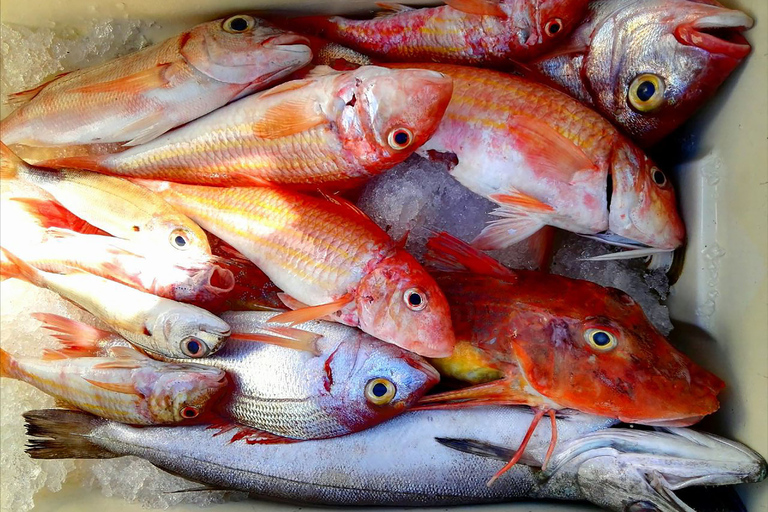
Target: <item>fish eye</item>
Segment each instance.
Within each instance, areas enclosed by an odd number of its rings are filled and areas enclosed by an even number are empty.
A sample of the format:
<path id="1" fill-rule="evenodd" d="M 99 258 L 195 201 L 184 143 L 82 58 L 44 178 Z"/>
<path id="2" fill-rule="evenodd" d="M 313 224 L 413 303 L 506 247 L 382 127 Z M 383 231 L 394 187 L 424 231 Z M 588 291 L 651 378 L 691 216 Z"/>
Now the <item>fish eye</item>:
<path id="1" fill-rule="evenodd" d="M 426 294 L 421 290 L 417 288 L 411 288 L 406 290 L 403 296 L 403 298 L 408 308 L 414 311 L 420 311 L 424 309 L 427 305 L 427 301 Z"/>
<path id="2" fill-rule="evenodd" d="M 177 249 L 181 250 L 185 250 L 189 248 L 190 242 L 190 235 L 188 231 L 184 229 L 176 229 L 171 232 L 169 239 L 172 246 Z"/>
<path id="3" fill-rule="evenodd" d="M 584 335 L 586 340 L 593 349 L 604 352 L 614 349 L 619 344 L 615 335 L 605 330 L 595 328 L 591 328 L 586 330 Z"/>
<path id="4" fill-rule="evenodd" d="M 562 20 L 558 18 L 553 18 L 546 23 L 545 28 L 545 32 L 547 36 L 552 37 L 556 35 L 561 32 L 563 25 Z"/>
<path id="5" fill-rule="evenodd" d="M 396 392 L 396 385 L 387 379 L 381 378 L 371 379 L 366 385 L 365 390 L 365 398 L 371 403 L 375 405 L 385 405 L 390 403 L 394 399 Z"/>
<path id="6" fill-rule="evenodd" d="M 199 411 L 196 407 L 190 406 L 185 406 L 181 411 L 181 415 L 183 418 L 190 419 L 197 417 L 199 415 Z"/>
<path id="7" fill-rule="evenodd" d="M 665 83 L 661 77 L 653 74 L 644 74 L 635 78 L 629 88 L 628 97 L 631 106 L 636 110 L 643 113 L 648 113 L 658 108 L 664 103 Z"/>
<path id="8" fill-rule="evenodd" d="M 650 170 L 651 176 L 654 182 L 660 187 L 664 187 L 667 183 L 667 179 L 664 173 L 659 168 L 654 166 Z"/>
<path id="9" fill-rule="evenodd" d="M 202 357 L 206 355 L 208 351 L 206 345 L 196 338 L 195 337 L 191 337 L 186 339 L 181 342 L 181 350 L 186 356 L 195 358 Z"/>
<path id="10" fill-rule="evenodd" d="M 390 147 L 396 150 L 403 150 L 409 147 L 413 141 L 413 134 L 408 128 L 398 128 L 389 132 L 388 143 Z"/>
<path id="11" fill-rule="evenodd" d="M 253 28 L 255 24 L 255 20 L 253 17 L 246 15 L 237 15 L 226 19 L 223 23 L 222 27 L 226 32 L 233 33 L 242 33 Z"/>

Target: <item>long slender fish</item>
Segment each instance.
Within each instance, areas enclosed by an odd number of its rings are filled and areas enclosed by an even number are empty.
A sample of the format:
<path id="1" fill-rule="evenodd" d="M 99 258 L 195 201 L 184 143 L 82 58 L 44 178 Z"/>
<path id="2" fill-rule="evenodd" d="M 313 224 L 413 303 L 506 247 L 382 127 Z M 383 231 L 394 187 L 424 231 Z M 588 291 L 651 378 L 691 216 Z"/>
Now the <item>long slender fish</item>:
<path id="1" fill-rule="evenodd" d="M 451 98 L 452 80 L 439 73 L 427 70 L 392 70 L 369 66 L 346 72 L 335 72 L 288 83 L 231 104 L 151 142 L 118 154 L 47 160 L 40 165 L 58 167 L 76 167 L 120 176 L 166 180 L 186 183 L 225 186 L 279 185 L 312 189 L 322 187 L 332 191 L 357 185 L 403 161 L 434 133 Z"/>
<path id="2" fill-rule="evenodd" d="M 345 505 L 442 506 L 532 499 L 587 500 L 612 511 L 657 510 L 664 512 L 694 512 L 675 495 L 676 490 L 699 485 L 727 485 L 762 481 L 766 475 L 766 462 L 759 454 L 736 442 L 685 429 L 667 429 L 661 432 L 606 428 L 612 421 L 581 415 L 557 420 L 562 440 L 546 474 L 528 465 L 516 465 L 495 487 L 485 486 L 487 476 L 503 464 L 505 447 L 521 441 L 532 414 L 519 408 L 485 408 L 461 411 L 414 411 L 373 428 L 349 436 L 290 444 L 250 444 L 231 441 L 232 435 L 213 436 L 213 431 L 203 426 L 134 428 L 73 411 L 49 410 L 26 412 L 30 456 L 43 459 L 139 456 L 172 473 L 219 488 L 244 490 L 258 497 L 308 504 Z M 548 433 L 544 432 L 530 443 L 525 462 L 539 466 L 547 446 Z M 461 451 L 470 449 L 479 456 Z"/>
<path id="3" fill-rule="evenodd" d="M 448 0 L 445 6 L 415 9 L 392 3 L 377 4 L 387 10 L 371 20 L 347 19 L 339 16 L 325 17 L 318 16 L 288 19 L 283 23 L 285 27 L 323 37 L 369 55 L 395 62 L 439 62 L 472 65 L 509 67 L 513 61 L 525 61 L 555 47 L 578 25 L 585 12 L 587 0 Z"/>
<path id="4" fill-rule="evenodd" d="M 725 8 L 713 1 L 669 0 L 593 0 L 589 5 L 586 19 L 563 44 L 563 51 L 558 49 L 527 64 L 527 68 L 533 71 L 532 78 L 549 80 L 582 102 L 593 107 L 644 146 L 653 145 L 688 119 L 716 90 L 750 52 L 752 47 L 740 33 L 753 25 L 753 20 L 744 12 Z"/>
<path id="5" fill-rule="evenodd" d="M 249 15 L 240 14 L 228 18 L 207 22 L 162 43 L 100 65 L 63 74 L 33 89 L 11 95 L 8 101 L 21 106 L 2 121 L 2 141 L 7 145 L 54 146 L 125 142 L 129 146 L 147 142 L 167 131 L 204 115 L 238 98 L 268 86 L 309 63 L 312 55 L 305 38 L 279 29 Z"/>
<path id="6" fill-rule="evenodd" d="M 135 425 L 153 425 L 178 423 L 195 418 L 210 409 L 211 400 L 225 388 L 226 376 L 224 371 L 201 365 L 188 363 L 180 364 L 166 363 L 151 359 L 128 347 L 114 351 L 113 357 L 87 357 L 71 358 L 56 352 L 49 351 L 41 358 L 15 358 L 0 348 L 0 376 L 26 382 L 65 403 L 104 418 Z"/>
<path id="7" fill-rule="evenodd" d="M 346 201 L 334 197 L 319 198 L 277 188 L 260 187 L 220 188 L 145 181 L 145 185 L 151 187 L 205 229 L 228 243 L 258 266 L 284 292 L 283 301 L 295 311 L 274 317 L 274 321 L 297 323 L 332 315 L 335 321 L 358 327 L 369 334 L 427 357 L 444 357 L 451 353 L 454 343 L 448 307 L 443 294 L 421 265 L 362 212 Z"/>

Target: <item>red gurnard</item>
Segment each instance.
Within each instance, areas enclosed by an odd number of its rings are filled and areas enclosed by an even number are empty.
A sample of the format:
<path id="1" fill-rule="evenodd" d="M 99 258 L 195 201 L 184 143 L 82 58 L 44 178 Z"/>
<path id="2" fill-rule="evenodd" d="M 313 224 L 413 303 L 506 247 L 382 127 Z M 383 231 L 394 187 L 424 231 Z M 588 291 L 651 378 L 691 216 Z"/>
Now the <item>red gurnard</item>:
<path id="1" fill-rule="evenodd" d="M 205 23 L 164 42 L 135 53 L 92 67 L 64 74 L 33 89 L 11 95 L 8 102 L 21 106 L 2 121 L 2 140 L 6 145 L 17 144 L 36 146 L 83 145 L 98 143 L 126 142 L 130 146 L 146 142 L 177 126 L 184 124 L 245 95 L 266 87 L 309 63 L 312 55 L 305 38 L 279 29 L 251 16 L 242 14 Z"/>
<path id="2" fill-rule="evenodd" d="M 481 249 L 498 249 L 525 239 L 547 224 L 580 234 L 602 234 L 608 231 L 631 242 L 663 250 L 673 250 L 683 244 L 685 229 L 677 210 L 674 189 L 664 173 L 637 147 L 598 114 L 567 95 L 532 81 L 494 71 L 442 64 L 412 65 L 438 71 L 454 78 L 454 95 L 437 132 L 418 152 L 449 161 L 451 175 L 472 191 L 501 205 L 494 214 L 502 218 L 488 226 L 472 244 Z"/>
<path id="3" fill-rule="evenodd" d="M 392 3 L 377 4 L 389 11 L 371 20 L 354 20 L 337 16 L 299 18 L 287 20 L 285 26 L 320 36 L 383 60 L 402 62 L 444 62 L 462 64 L 509 67 L 512 61 L 525 61 L 555 47 L 581 21 L 588 0 L 448 0 L 445 6 L 416 9 Z"/>
<path id="4" fill-rule="evenodd" d="M 257 265 L 284 292 L 283 299 L 287 306 L 297 310 L 274 317 L 273 322 L 299 323 L 330 315 L 338 322 L 357 327 L 378 338 L 428 357 L 445 357 L 452 353 L 454 342 L 448 307 L 444 296 L 433 280 L 415 259 L 400 247 L 380 228 L 352 204 L 337 198 L 319 198 L 271 187 L 218 188 L 149 181 L 142 181 L 144 185 L 150 187 L 205 229 L 225 241 Z"/>
<path id="5" fill-rule="evenodd" d="M 720 408 L 716 395 L 725 387 L 723 382 L 676 350 L 648 321 L 641 308 L 630 296 L 617 289 L 602 287 L 594 283 L 539 272 L 511 270 L 443 232 L 428 242 L 430 257 L 437 268 L 451 271 L 435 275 L 449 301 L 458 344 L 452 357 L 433 361 L 434 366 L 444 375 L 466 380 L 479 385 L 427 397 L 422 402 L 458 406 L 497 404 L 526 404 L 539 410 L 536 421 L 545 413 L 567 408 L 619 419 L 626 422 L 662 426 L 688 426 Z"/>
<path id="6" fill-rule="evenodd" d="M 56 167 L 74 167 L 127 177 L 155 179 L 186 183 L 226 186 L 282 185 L 315 190 L 319 187 L 333 190 L 353 186 L 402 162 L 434 133 L 451 98 L 453 80 L 437 72 L 426 70 L 394 70 L 369 66 L 346 72 L 329 71 L 324 75 L 291 82 L 231 104 L 149 143 L 112 155 L 57 159 L 40 164 Z"/>

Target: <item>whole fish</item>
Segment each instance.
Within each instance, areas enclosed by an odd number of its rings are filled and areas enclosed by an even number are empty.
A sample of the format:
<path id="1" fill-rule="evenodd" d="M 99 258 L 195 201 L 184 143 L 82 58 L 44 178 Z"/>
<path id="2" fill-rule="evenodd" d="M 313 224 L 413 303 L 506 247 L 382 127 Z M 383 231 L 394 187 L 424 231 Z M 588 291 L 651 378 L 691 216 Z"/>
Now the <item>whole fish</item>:
<path id="1" fill-rule="evenodd" d="M 527 65 L 533 72 L 532 78 L 547 79 L 584 103 L 592 106 L 644 146 L 653 145 L 688 119 L 715 91 L 752 49 L 741 33 L 753 25 L 753 20 L 743 12 L 724 8 L 714 1 L 668 0 L 593 0 L 589 5 L 587 18 L 563 44 L 563 48 L 541 57 Z"/>
<path id="2" fill-rule="evenodd" d="M 721 380 L 680 353 L 653 327 L 640 306 L 628 295 L 614 288 L 605 288 L 594 283 L 535 271 L 510 270 L 447 234 L 440 234 L 428 241 L 429 257 L 439 268 L 462 270 L 445 272 L 436 276 L 449 301 L 457 342 L 456 349 L 451 357 L 434 361 L 435 366 L 445 375 L 479 384 L 468 388 L 445 392 L 425 398 L 424 403 L 454 404 L 461 407 L 498 403 L 525 404 L 538 409 L 541 413 L 569 408 L 618 419 L 624 422 L 668 426 L 688 426 L 719 409 L 717 395 L 725 386 Z"/>
<path id="3" fill-rule="evenodd" d="M 376 4 L 386 10 L 370 20 L 347 19 L 339 16 L 327 17 L 317 16 L 289 19 L 284 22 L 285 26 L 323 37 L 369 55 L 393 62 L 438 62 L 484 66 L 507 67 L 514 61 L 525 61 L 555 47 L 578 25 L 585 13 L 587 0 L 448 0 L 444 6 L 417 9 L 391 3 Z"/>
<path id="4" fill-rule="evenodd" d="M 226 376 L 224 371 L 197 364 L 173 364 L 153 360 L 131 349 L 114 349 L 113 357 L 93 357 L 71 358 L 50 350 L 41 358 L 15 358 L 0 348 L 0 375 L 28 383 L 69 406 L 73 406 L 101 417 L 129 424 L 142 425 L 172 424 L 195 418 L 208 409 L 213 398 L 225 388 Z"/>
<path id="5" fill-rule="evenodd" d="M 461 411 L 413 411 L 370 429 L 349 436 L 289 444 L 254 444 L 232 441 L 232 436 L 216 435 L 204 426 L 148 427 L 140 429 L 103 420 L 84 413 L 61 410 L 29 411 L 26 415 L 30 457 L 42 459 L 99 458 L 135 455 L 171 473 L 218 488 L 244 490 L 255 496 L 314 505 L 349 506 L 442 506 L 534 499 L 587 500 L 615 512 L 654 510 L 665 512 L 694 512 L 674 493 L 690 486 L 739 484 L 762 481 L 766 475 L 766 462 L 759 454 L 736 442 L 686 429 L 665 429 L 659 432 L 605 427 L 612 421 L 580 415 L 557 420 L 561 441 L 548 472 L 524 464 L 516 465 L 495 487 L 486 487 L 484 478 L 498 468 L 506 456 L 503 446 L 520 442 L 532 415 L 521 408 L 480 408 Z M 540 465 L 548 435 L 534 436 L 525 455 L 527 464 Z"/>
<path id="6" fill-rule="evenodd" d="M 147 351 L 172 357 L 203 357 L 218 350 L 230 334 L 230 328 L 223 320 L 205 310 L 190 304 L 181 303 L 143 292 L 117 282 L 80 271 L 70 271 L 64 274 L 57 274 L 40 271 L 4 249 L 0 249 L 7 259 L 0 268 L 2 278 L 16 278 L 27 281 L 37 286 L 51 290 L 84 309 L 103 321 L 133 344 Z"/>
<path id="7" fill-rule="evenodd" d="M 494 71 L 442 64 L 420 64 L 415 66 L 439 71 L 454 79 L 454 93 L 444 118 L 434 136 L 420 149 L 419 153 L 449 162 L 451 175 L 472 191 L 501 205 L 494 214 L 502 218 L 488 226 L 473 243 L 479 249 L 499 249 L 522 240 L 548 225 L 583 234 L 603 234 L 608 231 L 633 243 L 663 250 L 673 250 L 683 244 L 685 229 L 677 210 L 674 190 L 668 178 L 644 153 L 601 116 L 565 94 L 526 79 Z"/>
<path id="8" fill-rule="evenodd" d="M 282 189 L 265 187 L 219 188 L 146 181 L 161 196 L 204 228 L 229 244 L 254 263 L 284 292 L 283 301 L 295 311 L 274 317 L 275 322 L 299 323 L 331 315 L 338 322 L 357 327 L 376 337 L 427 357 L 443 357 L 451 354 L 454 341 L 447 304 L 441 291 L 420 264 L 362 212 L 350 203 L 335 197 L 314 197 Z"/>
<path id="9" fill-rule="evenodd" d="M 238 98 L 266 87 L 309 63 L 312 55 L 303 37 L 279 29 L 249 15 L 238 15 L 205 23 L 164 42 L 103 64 L 63 74 L 33 89 L 12 95 L 8 101 L 20 107 L 2 121 L 2 140 L 6 145 L 50 146 L 124 142 L 129 146 L 145 143 L 169 130 L 202 116 Z"/>
<path id="10" fill-rule="evenodd" d="M 40 164 L 55 167 L 73 167 L 129 177 L 167 180 L 186 183 L 226 186 L 253 186 L 275 184 L 315 190 L 319 187 L 333 190 L 353 186 L 402 162 L 434 133 L 451 98 L 452 80 L 439 73 L 427 70 L 392 70 L 369 66 L 346 72 L 336 72 L 285 84 L 231 104 L 151 142 L 115 155 L 54 159 Z"/>

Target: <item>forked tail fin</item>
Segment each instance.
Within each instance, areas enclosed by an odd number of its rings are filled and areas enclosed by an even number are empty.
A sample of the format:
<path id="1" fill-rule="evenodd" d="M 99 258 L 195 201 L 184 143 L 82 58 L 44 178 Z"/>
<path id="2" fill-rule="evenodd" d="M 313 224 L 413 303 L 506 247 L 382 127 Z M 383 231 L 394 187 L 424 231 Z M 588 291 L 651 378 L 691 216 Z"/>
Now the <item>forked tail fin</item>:
<path id="1" fill-rule="evenodd" d="M 78 411 L 57 409 L 47 409 L 30 411 L 22 414 L 26 421 L 27 434 L 29 437 L 26 451 L 33 459 L 99 459 L 112 458 L 121 456 L 95 444 L 88 435 L 105 421 L 90 414 Z"/>

